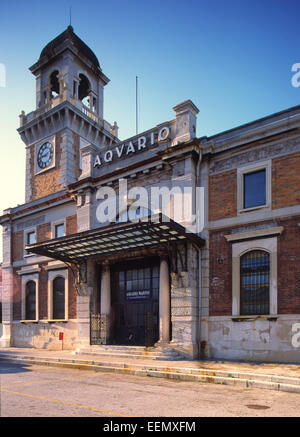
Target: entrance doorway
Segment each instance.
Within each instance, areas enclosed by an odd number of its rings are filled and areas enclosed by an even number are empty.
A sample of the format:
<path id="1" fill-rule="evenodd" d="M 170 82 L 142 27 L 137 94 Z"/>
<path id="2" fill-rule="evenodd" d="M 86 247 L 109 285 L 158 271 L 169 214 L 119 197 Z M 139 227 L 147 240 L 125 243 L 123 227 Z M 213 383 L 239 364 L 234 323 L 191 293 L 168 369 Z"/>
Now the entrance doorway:
<path id="1" fill-rule="evenodd" d="M 138 260 L 126 263 L 120 263 L 113 266 L 111 272 L 112 324 L 112 343 L 121 345 L 152 346 L 159 340 L 159 330 L 158 326 L 159 314 L 159 259 L 155 258 L 151 259 L 138 261 Z"/>

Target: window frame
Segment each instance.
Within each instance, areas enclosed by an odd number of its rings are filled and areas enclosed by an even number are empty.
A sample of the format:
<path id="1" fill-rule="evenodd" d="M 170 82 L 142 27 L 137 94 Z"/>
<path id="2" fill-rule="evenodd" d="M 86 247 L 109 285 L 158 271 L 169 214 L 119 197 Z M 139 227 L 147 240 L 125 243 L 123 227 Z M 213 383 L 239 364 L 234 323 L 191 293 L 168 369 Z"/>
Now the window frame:
<path id="1" fill-rule="evenodd" d="M 61 268 L 63 269 L 58 269 L 49 271 L 48 274 L 48 321 L 68 321 L 68 297 L 69 293 L 68 288 L 69 288 L 68 281 L 68 268 Z M 65 281 L 65 310 L 64 319 L 54 319 L 53 316 L 53 286 L 54 280 L 58 277 L 63 277 Z"/>
<path id="2" fill-rule="evenodd" d="M 63 276 L 59 275 L 53 279 L 53 281 L 52 288 L 53 286 L 52 293 L 52 308 L 53 312 L 52 316 L 54 320 L 64 320 L 65 318 L 65 300 L 66 302 L 65 295 L 65 279 Z M 54 314 L 56 309 L 55 306 L 55 292 L 57 292 L 57 290 L 55 290 L 55 283 L 60 279 L 63 284 L 63 291 L 59 289 L 59 291 L 63 293 L 63 317 L 56 317 L 58 316 Z"/>
<path id="3" fill-rule="evenodd" d="M 270 307 L 270 254 L 268 251 L 264 250 L 250 249 L 240 256 L 240 311 L 241 315 L 245 316 L 260 315 L 269 315 Z M 243 258 L 250 254 L 254 254 L 252 253 L 258 253 L 263 254 L 268 257 L 268 265 L 265 273 L 269 274 L 268 275 L 268 311 L 266 312 L 258 312 L 250 313 L 243 312 L 243 315 L 242 313 L 242 309 L 243 303 L 247 302 L 246 298 L 243 302 L 242 296 L 242 292 L 243 288 L 242 286 L 243 278 L 244 273 L 247 277 L 250 273 L 251 278 L 251 274 L 255 273 L 254 275 L 256 278 L 257 272 L 253 267 L 252 271 L 243 272 L 242 269 L 242 264 Z M 255 302 L 256 307 L 262 304 L 258 301 Z"/>
<path id="4" fill-rule="evenodd" d="M 24 231 L 24 258 L 26 257 L 37 256 L 33 253 L 28 253 L 26 250 L 26 246 L 28 245 L 27 241 L 28 239 L 28 235 L 34 232 L 35 234 L 35 242 L 37 242 L 37 227 L 31 227 L 33 228 L 29 228 Z"/>
<path id="5" fill-rule="evenodd" d="M 25 320 L 31 321 L 29 320 L 35 321 L 36 319 L 36 281 L 28 280 L 25 285 Z M 28 302 L 27 303 L 28 295 L 28 285 L 30 284 L 34 284 L 34 295 L 35 299 L 34 300 L 35 310 L 34 315 L 35 317 L 31 318 L 28 317 L 28 310 L 27 306 Z"/>
<path id="6" fill-rule="evenodd" d="M 26 274 L 22 275 L 21 284 L 22 301 L 21 302 L 21 322 L 26 322 L 31 323 L 38 322 L 39 318 L 39 274 L 37 273 L 33 273 L 31 274 Z M 30 320 L 26 319 L 26 288 L 27 284 L 31 281 L 35 283 L 35 307 L 36 305 L 35 319 Z"/>
<path id="7" fill-rule="evenodd" d="M 270 238 L 264 238 L 232 243 L 232 316 L 249 317 L 255 317 L 255 315 L 243 316 L 240 312 L 240 286 L 241 282 L 240 271 L 240 261 L 242 256 L 251 251 L 256 250 L 261 250 L 269 253 L 270 268 L 269 273 L 269 314 L 265 315 L 277 315 L 277 247 L 278 237 L 272 237 Z M 262 316 L 258 314 L 257 316 Z"/>
<path id="8" fill-rule="evenodd" d="M 271 202 L 272 198 L 271 193 L 271 171 L 272 161 L 268 160 L 245 166 L 237 169 L 237 211 L 238 215 L 253 211 L 255 212 L 260 209 L 271 209 Z M 244 192 L 245 194 L 244 177 L 245 175 L 257 172 L 265 169 L 265 195 L 266 201 L 264 205 L 259 205 L 247 208 L 244 207 Z"/>
<path id="9" fill-rule="evenodd" d="M 63 219 L 57 220 L 51 223 L 51 238 L 53 239 L 58 238 L 60 237 L 56 237 L 56 226 L 60 225 L 64 225 L 64 235 L 62 236 L 66 236 L 66 220 L 65 218 Z"/>

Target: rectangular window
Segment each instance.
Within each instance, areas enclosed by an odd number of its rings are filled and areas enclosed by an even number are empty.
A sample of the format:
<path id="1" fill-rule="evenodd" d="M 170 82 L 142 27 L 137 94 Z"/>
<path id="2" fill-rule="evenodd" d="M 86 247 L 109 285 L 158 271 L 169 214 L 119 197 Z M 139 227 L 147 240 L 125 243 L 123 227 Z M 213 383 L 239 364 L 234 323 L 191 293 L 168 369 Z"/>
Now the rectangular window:
<path id="1" fill-rule="evenodd" d="M 27 233 L 26 242 L 27 245 L 35 244 L 36 242 L 36 233 L 35 231 L 31 231 Z"/>
<path id="2" fill-rule="evenodd" d="M 63 223 L 61 224 L 55 225 L 55 238 L 57 238 L 61 237 L 65 235 L 65 227 Z"/>
<path id="3" fill-rule="evenodd" d="M 249 173 L 245 173 L 243 176 L 244 193 L 244 203 L 243 208 L 245 209 L 260 206 L 266 205 L 266 168 L 261 170 Z"/>

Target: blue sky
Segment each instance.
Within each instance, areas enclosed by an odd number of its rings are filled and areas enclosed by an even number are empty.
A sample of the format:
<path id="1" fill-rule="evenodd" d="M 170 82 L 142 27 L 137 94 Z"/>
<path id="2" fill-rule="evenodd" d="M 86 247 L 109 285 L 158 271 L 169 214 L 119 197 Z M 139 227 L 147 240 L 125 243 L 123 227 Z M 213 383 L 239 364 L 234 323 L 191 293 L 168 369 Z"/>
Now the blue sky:
<path id="1" fill-rule="evenodd" d="M 174 117 L 172 106 L 185 99 L 191 99 L 201 111 L 198 117 L 197 136 L 210 135 L 299 104 L 300 88 L 291 87 L 292 65 L 300 60 L 299 34 L 300 2 L 292 0 L 215 1 L 189 0 L 182 2 L 166 0 L 151 0 L 71 1 L 54 0 L 50 1 L 11 1 L 0 4 L 0 62 L 6 66 L 6 88 L 0 88 L 0 210 L 24 202 L 25 168 L 25 148 L 16 131 L 21 110 L 29 112 L 35 109 L 35 80 L 28 69 L 38 58 L 43 47 L 69 25 L 69 9 L 72 5 L 72 24 L 76 33 L 86 42 L 97 55 L 104 73 L 112 80 L 105 89 L 104 118 L 110 122 L 117 121 L 121 140 L 135 134 L 135 76 L 139 75 L 140 109 L 140 132 Z"/>

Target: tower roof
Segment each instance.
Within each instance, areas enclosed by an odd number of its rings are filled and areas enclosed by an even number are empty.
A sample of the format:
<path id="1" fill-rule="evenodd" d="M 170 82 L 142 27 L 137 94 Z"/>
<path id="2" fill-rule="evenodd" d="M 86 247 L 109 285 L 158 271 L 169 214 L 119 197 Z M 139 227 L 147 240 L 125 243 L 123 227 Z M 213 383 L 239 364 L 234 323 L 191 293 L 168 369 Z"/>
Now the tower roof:
<path id="1" fill-rule="evenodd" d="M 96 56 L 92 50 L 74 33 L 73 26 L 69 25 L 66 30 L 61 33 L 46 45 L 41 52 L 38 62 L 33 66 L 33 68 L 43 63 L 58 54 L 60 48 L 66 47 L 70 47 L 70 44 L 77 49 L 79 53 L 89 60 L 93 65 L 97 69 L 101 70 L 99 62 Z"/>

